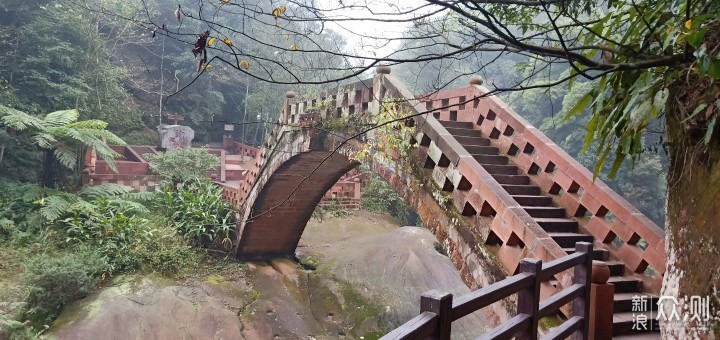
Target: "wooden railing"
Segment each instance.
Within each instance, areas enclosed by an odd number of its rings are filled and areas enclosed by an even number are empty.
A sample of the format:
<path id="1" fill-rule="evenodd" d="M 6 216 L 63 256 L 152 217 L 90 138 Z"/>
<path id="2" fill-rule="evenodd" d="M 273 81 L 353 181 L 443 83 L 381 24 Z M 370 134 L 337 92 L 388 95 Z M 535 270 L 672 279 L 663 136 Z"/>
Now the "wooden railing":
<path id="1" fill-rule="evenodd" d="M 589 331 L 590 296 L 593 247 L 591 243 L 579 242 L 576 246 L 576 253 L 544 264 L 538 259 L 525 259 L 521 261 L 519 273 L 506 279 L 460 297 L 454 301 L 452 295 L 434 290 L 422 295 L 420 314 L 393 331 L 384 336 L 383 340 L 408 339 L 450 339 L 452 322 L 512 295 L 517 293 L 517 315 L 486 333 L 476 339 L 538 339 L 538 321 L 543 317 L 556 314 L 561 307 L 571 302 L 573 314 L 562 324 L 552 329 L 541 338 L 546 339 L 564 339 L 572 335 L 572 339 L 587 339 Z M 544 300 L 540 301 L 540 283 L 549 280 L 558 273 L 574 267 L 573 285 Z"/>

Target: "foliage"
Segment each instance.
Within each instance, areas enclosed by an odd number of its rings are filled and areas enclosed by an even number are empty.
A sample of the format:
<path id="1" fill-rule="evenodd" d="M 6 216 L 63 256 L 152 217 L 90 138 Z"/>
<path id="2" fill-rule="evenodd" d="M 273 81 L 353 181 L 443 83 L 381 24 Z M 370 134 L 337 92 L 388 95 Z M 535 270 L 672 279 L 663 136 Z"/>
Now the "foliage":
<path id="1" fill-rule="evenodd" d="M 167 216 L 173 227 L 177 230 L 179 234 L 202 245 L 209 245 L 215 242 L 229 248 L 232 244 L 231 235 L 235 229 L 233 218 L 233 211 L 228 203 L 222 199 L 222 188 L 203 178 L 185 179 L 179 183 L 167 184 L 159 202 L 164 208 Z"/>
<path id="2" fill-rule="evenodd" d="M 566 152 L 590 170 L 597 164 L 596 150 L 600 147 L 597 142 L 590 146 L 587 152 L 582 152 L 587 123 L 591 120 L 589 115 L 580 115 L 565 119 L 564 113 L 570 110 L 587 91 L 593 86 L 593 82 L 578 82 L 570 87 L 556 87 L 549 89 L 536 89 L 513 94 L 506 99 L 510 105 L 534 126 L 536 126 Z M 661 133 L 646 133 L 642 140 L 645 149 L 641 157 L 633 164 L 628 160 L 624 162 L 614 178 L 607 178 L 611 169 L 608 163 L 600 170 L 599 177 L 614 190 L 649 217 L 657 224 L 662 227 L 665 221 L 665 196 L 667 189 L 667 156 L 662 147 Z M 661 130 L 660 122 L 650 122 L 650 131 Z M 560 77 L 568 71 L 558 73 L 554 76 Z"/>
<path id="3" fill-rule="evenodd" d="M 2 180 L 0 178 L 0 237 L 11 235 L 15 231 L 36 231 L 45 221 L 39 213 L 39 207 L 35 202 L 48 195 L 56 192 L 51 190 L 42 188 L 36 185 L 32 184 Z"/>
<path id="4" fill-rule="evenodd" d="M 60 257 L 50 254 L 39 254 L 29 259 L 26 265 L 26 283 L 30 286 L 30 291 L 26 301 L 30 306 L 26 314 L 27 318 L 37 324 L 47 324 L 55 318 L 66 304 L 87 295 L 96 286 L 100 274 L 106 267 L 105 259 L 91 251 L 82 251 L 67 254 Z"/>
<path id="5" fill-rule="evenodd" d="M 207 176 L 207 171 L 215 169 L 220 164 L 220 158 L 212 154 L 205 148 L 187 148 L 173 150 L 158 154 L 145 154 L 144 157 L 149 161 L 152 171 L 166 178 L 178 181 L 186 181 L 197 178 L 202 178 Z"/>
<path id="6" fill-rule="evenodd" d="M 377 160 L 384 163 L 389 164 L 396 162 L 401 163 L 405 160 L 410 158 L 412 150 L 417 146 L 411 143 L 411 139 L 415 136 L 415 128 L 411 123 L 413 119 L 400 119 L 409 116 L 408 110 L 403 106 L 407 104 L 400 100 L 390 98 L 385 100 L 379 113 L 372 117 L 373 125 L 378 127 L 373 131 L 368 139 L 366 147 L 357 154 L 354 158 L 361 161 L 368 161 Z"/>
<path id="7" fill-rule="evenodd" d="M 135 269 L 139 268 L 139 262 L 132 257 L 132 251 L 140 244 L 148 242 L 156 232 L 140 214 L 149 212 L 147 208 L 137 201 L 142 200 L 148 201 L 153 198 L 154 193 L 135 193 L 131 187 L 114 184 L 105 184 L 98 186 L 87 187 L 77 194 L 65 193 L 58 193 L 39 200 L 41 207 L 39 212 L 49 222 L 59 227 L 63 234 L 63 243 L 74 247 L 91 249 L 107 259 L 107 267 L 103 270 L 109 273 L 115 273 L 121 270 Z"/>
<path id="8" fill-rule="evenodd" d="M 126 262 L 132 265 L 128 267 L 139 269 L 142 271 L 156 271 L 171 277 L 181 277 L 185 275 L 198 267 L 199 261 L 197 254 L 193 248 L 181 237 L 172 229 L 160 225 L 161 221 L 151 221 L 151 225 L 156 226 L 152 231 L 152 237 L 137 243 L 130 251 L 127 255 L 122 255 L 127 258 Z"/>
<path id="9" fill-rule="evenodd" d="M 350 212 L 339 205 L 338 199 L 333 198 L 329 204 L 319 204 L 315 209 L 311 217 L 321 222 L 326 218 L 339 217 L 343 217 L 348 216 Z"/>
<path id="10" fill-rule="evenodd" d="M 43 0 L 24 1 L 8 0 L 8 12 L 2 13 L 16 20 L 3 21 L 0 25 L 0 31 L 8 34 L 6 54 L 0 61 L 0 77 L 8 83 L 0 89 L 0 99 L 18 109 L 33 113 L 53 111 L 68 108 L 77 108 L 84 116 L 108 122 L 114 131 L 122 132 L 140 127 L 140 114 L 121 84 L 123 69 L 113 64 L 105 39 L 101 36 L 101 32 L 115 33 L 89 13 L 79 13 L 71 1 L 57 0 L 53 1 Z M 108 6 L 115 11 L 116 6 Z"/>
<path id="11" fill-rule="evenodd" d="M 385 213 L 398 219 L 402 225 L 416 225 L 416 216 L 410 207 L 387 183 L 374 173 L 368 173 L 368 181 L 361 194 L 361 207 L 366 210 L 373 212 Z"/>
<path id="12" fill-rule="evenodd" d="M 52 112 L 41 118 L 0 104 L 0 127 L 7 127 L 22 133 L 29 134 L 27 138 L 40 148 L 46 151 L 43 166 L 42 182 L 46 186 L 55 186 L 59 181 L 55 167 L 57 163 L 70 169 L 75 169 L 80 159 L 79 151 L 85 148 L 91 148 L 95 150 L 98 156 L 105 160 L 112 169 L 116 170 L 114 158 L 120 156 L 106 143 L 125 144 L 124 141 L 106 129 L 108 123 L 98 120 L 92 120 L 78 121 L 79 115 L 78 110 L 68 110 Z"/>
<path id="13" fill-rule="evenodd" d="M 41 334 L 46 330 L 44 329 L 38 330 L 27 322 L 22 322 L 15 320 L 15 318 L 0 311 L 0 332 L 8 335 L 8 340 L 32 340 L 41 339 Z"/>

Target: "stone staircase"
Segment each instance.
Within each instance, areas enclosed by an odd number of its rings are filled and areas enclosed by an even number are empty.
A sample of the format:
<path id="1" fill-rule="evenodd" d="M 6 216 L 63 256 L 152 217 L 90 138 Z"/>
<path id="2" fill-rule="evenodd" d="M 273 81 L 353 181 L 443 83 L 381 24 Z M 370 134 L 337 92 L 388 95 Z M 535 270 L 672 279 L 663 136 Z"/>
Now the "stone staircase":
<path id="1" fill-rule="evenodd" d="M 624 263 L 611 258 L 610 253 L 590 234 L 580 230 L 578 222 L 570 216 L 564 207 L 558 205 L 550 194 L 542 191 L 540 187 L 532 183 L 530 175 L 521 171 L 519 167 L 513 164 L 508 156 L 500 154 L 498 148 L 493 146 L 490 139 L 484 137 L 481 131 L 475 130 L 473 122 L 441 121 L 440 122 L 445 128 L 512 197 L 548 234 L 568 255 L 574 252 L 576 242 L 594 242 L 597 246 L 593 253 L 594 260 L 605 262 L 610 269 L 611 276 L 608 282 L 615 286 L 613 325 L 613 334 L 625 338 L 659 338 L 658 325 L 655 319 L 656 297 L 643 292 L 643 282 L 632 275 L 632 271 L 626 269 Z M 647 295 L 647 308 L 651 310 L 645 313 L 632 311 L 633 296 Z M 638 314 L 646 314 L 649 326 L 653 331 L 637 331 L 632 328 Z"/>

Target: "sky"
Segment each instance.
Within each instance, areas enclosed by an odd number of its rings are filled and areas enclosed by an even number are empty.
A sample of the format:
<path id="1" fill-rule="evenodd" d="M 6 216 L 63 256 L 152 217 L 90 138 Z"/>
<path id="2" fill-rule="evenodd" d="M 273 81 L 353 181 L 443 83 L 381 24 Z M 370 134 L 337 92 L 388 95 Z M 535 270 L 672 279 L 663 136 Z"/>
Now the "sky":
<path id="1" fill-rule="evenodd" d="M 350 18 L 355 20 L 328 23 L 328 27 L 338 32 L 346 38 L 351 49 L 355 48 L 358 54 L 370 57 L 378 57 L 387 56 L 400 46 L 398 41 L 388 41 L 387 38 L 397 37 L 412 26 L 412 22 L 386 22 L 370 20 L 358 20 L 363 18 L 386 19 L 407 19 L 429 11 L 425 9 L 421 9 L 411 14 L 401 15 L 397 13 L 422 6 L 426 2 L 415 0 L 319 0 L 317 6 L 327 11 L 326 14 L 339 18 Z M 346 7 L 341 10 L 329 10 L 341 6 L 340 3 Z M 380 40 L 368 38 L 362 36 L 379 37 L 386 38 Z M 354 6 L 361 7 L 357 9 L 349 9 Z M 367 8 L 371 8 L 375 14 L 371 13 Z M 393 13 L 383 15 L 377 13 Z"/>

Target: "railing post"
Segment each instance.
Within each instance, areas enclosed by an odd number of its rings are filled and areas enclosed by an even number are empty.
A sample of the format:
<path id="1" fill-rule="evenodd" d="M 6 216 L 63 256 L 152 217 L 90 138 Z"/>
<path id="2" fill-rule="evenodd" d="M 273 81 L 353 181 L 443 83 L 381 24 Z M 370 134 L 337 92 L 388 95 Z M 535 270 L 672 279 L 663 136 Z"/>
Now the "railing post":
<path id="1" fill-rule="evenodd" d="M 593 244 L 586 242 L 578 242 L 576 245 L 576 252 L 585 254 L 583 264 L 575 267 L 573 281 L 574 284 L 580 284 L 584 285 L 583 290 L 583 294 L 573 300 L 572 310 L 573 316 L 583 317 L 583 326 L 572 335 L 572 340 L 588 340 L 589 330 L 591 287 L 591 276 L 593 256 Z"/>
<path id="2" fill-rule="evenodd" d="M 608 265 L 599 261 L 593 262 L 590 306 L 591 306 L 589 318 L 589 340 L 602 339 L 608 339 L 612 338 L 613 331 L 614 285 L 606 283 L 610 276 L 610 271 Z"/>
<path id="3" fill-rule="evenodd" d="M 432 290 L 421 295 L 421 312 L 431 312 L 438 315 L 438 324 L 432 338 L 440 340 L 449 340 L 450 338 L 452 319 L 452 301 L 453 299 L 452 294 L 447 293 L 436 290 Z"/>
<path id="4" fill-rule="evenodd" d="M 528 273 L 533 275 L 533 285 L 523 290 L 518 293 L 517 311 L 518 315 L 522 313 L 531 316 L 530 328 L 516 334 L 515 339 L 522 340 L 536 340 L 538 332 L 538 314 L 540 294 L 540 287 L 541 283 L 539 274 L 542 269 L 542 261 L 535 259 L 524 259 L 520 262 L 519 269 L 520 273 Z"/>

